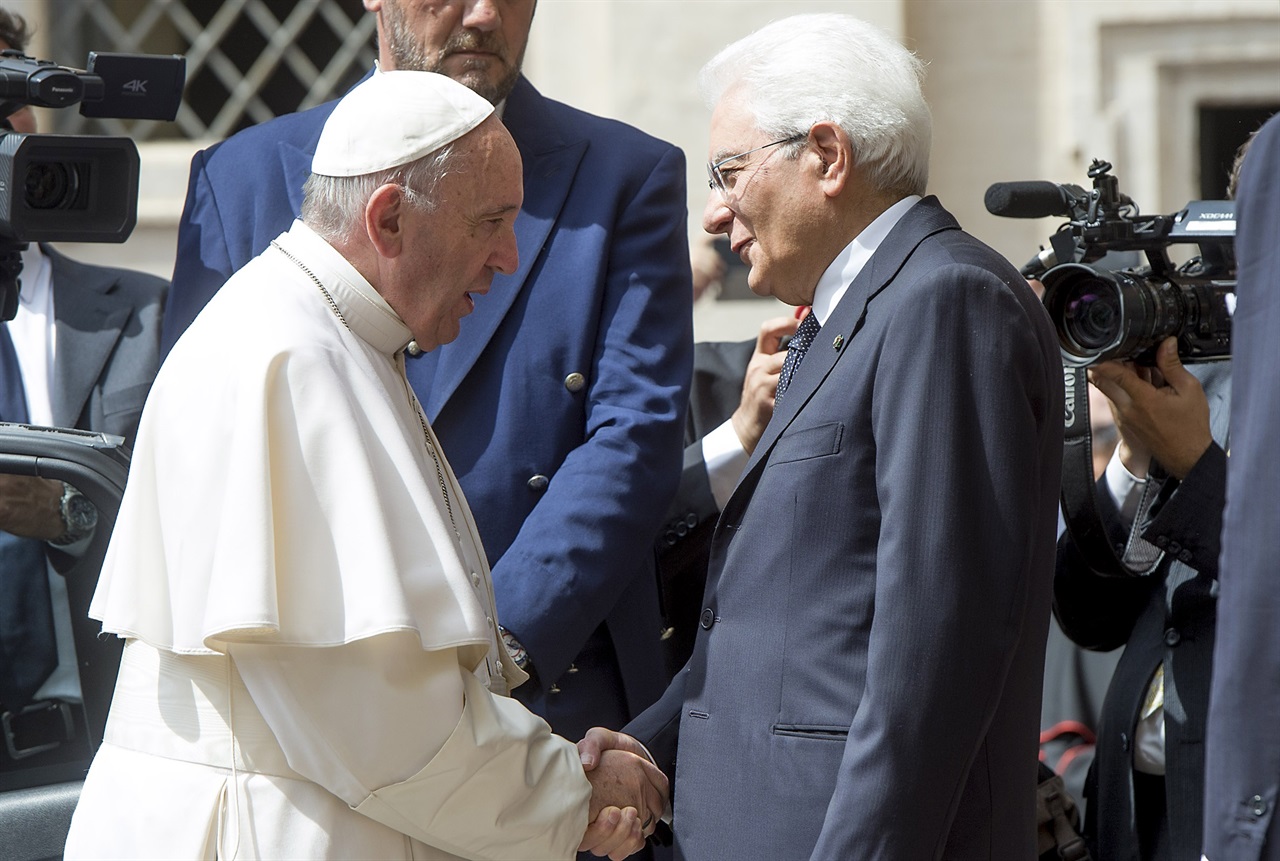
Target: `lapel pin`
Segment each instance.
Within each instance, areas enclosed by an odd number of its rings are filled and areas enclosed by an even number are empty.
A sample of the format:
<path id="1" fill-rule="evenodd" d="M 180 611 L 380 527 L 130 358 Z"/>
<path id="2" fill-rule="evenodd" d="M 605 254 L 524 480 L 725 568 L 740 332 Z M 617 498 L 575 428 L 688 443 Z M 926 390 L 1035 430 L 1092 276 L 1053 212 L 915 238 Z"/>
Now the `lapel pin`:
<path id="1" fill-rule="evenodd" d="M 833 348 L 837 351 L 841 350 L 843 346 L 844 342 L 844 336 L 841 334 L 837 334 L 833 341 Z"/>

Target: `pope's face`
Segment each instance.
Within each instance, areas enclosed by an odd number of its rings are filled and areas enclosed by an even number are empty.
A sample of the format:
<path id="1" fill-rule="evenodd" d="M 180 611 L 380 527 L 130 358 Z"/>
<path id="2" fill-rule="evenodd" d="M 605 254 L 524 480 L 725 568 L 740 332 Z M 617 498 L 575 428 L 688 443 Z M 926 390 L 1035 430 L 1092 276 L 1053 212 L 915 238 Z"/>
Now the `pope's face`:
<path id="1" fill-rule="evenodd" d="M 441 73 L 464 84 L 496 105 L 508 95 L 520 72 L 536 0 L 364 0 L 366 9 L 378 13 L 382 41 L 380 60 L 382 68 Z"/>
<path id="2" fill-rule="evenodd" d="M 411 330 L 421 349 L 430 350 L 453 340 L 459 335 L 461 318 L 473 311 L 475 298 L 488 292 L 494 273 L 512 274 L 519 264 L 513 224 L 522 201 L 522 161 L 514 142 L 495 114 L 457 143 L 463 148 L 449 173 L 436 185 L 436 206 L 431 212 L 409 206 L 405 212 L 403 253 L 395 259 L 394 275 L 384 295 Z"/>

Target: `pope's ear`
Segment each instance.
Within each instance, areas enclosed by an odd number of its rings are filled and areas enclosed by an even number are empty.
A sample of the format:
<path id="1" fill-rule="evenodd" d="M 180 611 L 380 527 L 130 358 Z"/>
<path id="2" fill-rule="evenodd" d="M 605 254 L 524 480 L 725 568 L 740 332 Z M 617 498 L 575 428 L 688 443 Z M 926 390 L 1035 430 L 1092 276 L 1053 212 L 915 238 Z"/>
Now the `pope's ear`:
<path id="1" fill-rule="evenodd" d="M 403 190 L 397 184 L 389 183 L 378 188 L 371 196 L 364 209 L 364 226 L 371 243 L 380 256 L 393 259 L 401 253 L 403 245 L 403 224 L 406 202 Z"/>

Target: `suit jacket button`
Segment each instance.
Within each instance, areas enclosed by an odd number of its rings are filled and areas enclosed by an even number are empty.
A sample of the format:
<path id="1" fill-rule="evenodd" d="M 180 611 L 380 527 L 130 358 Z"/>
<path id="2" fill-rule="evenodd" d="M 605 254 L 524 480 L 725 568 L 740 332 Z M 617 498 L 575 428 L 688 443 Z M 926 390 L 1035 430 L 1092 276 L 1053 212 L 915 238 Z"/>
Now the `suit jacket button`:
<path id="1" fill-rule="evenodd" d="M 527 480 L 527 485 L 530 490 L 541 492 L 546 489 L 549 483 L 547 476 L 540 474 L 536 474 Z"/>
<path id="2" fill-rule="evenodd" d="M 714 611 L 710 608 L 705 608 L 702 612 L 700 618 L 701 627 L 708 630 L 715 624 L 715 616 Z"/>
<path id="3" fill-rule="evenodd" d="M 1160 535 L 1155 538 L 1155 543 L 1158 547 L 1163 549 L 1169 546 L 1170 540 L 1167 535 Z"/>
<path id="4" fill-rule="evenodd" d="M 685 520 L 686 525 L 691 529 L 698 525 L 699 519 L 697 513 L 691 512 L 686 515 Z"/>
<path id="5" fill-rule="evenodd" d="M 1175 541 L 1170 541 L 1166 549 L 1169 554 L 1174 556 L 1178 556 L 1182 550 L 1181 545 Z"/>
<path id="6" fill-rule="evenodd" d="M 677 521 L 675 527 L 675 531 L 678 536 L 683 537 L 687 535 L 689 531 L 688 525 L 683 521 Z"/>
<path id="7" fill-rule="evenodd" d="M 1250 812 L 1256 817 L 1262 817 L 1267 813 L 1268 807 L 1267 801 L 1261 795 L 1255 795 L 1249 800 Z"/>
<path id="8" fill-rule="evenodd" d="M 576 393 L 582 390 L 585 385 L 585 378 L 582 373 L 574 372 L 567 375 L 564 380 L 564 386 L 570 392 Z"/>
<path id="9" fill-rule="evenodd" d="M 1121 733 L 1120 738 L 1122 751 L 1128 752 L 1130 748 L 1130 741 L 1129 736 L 1125 733 Z"/>
<path id="10" fill-rule="evenodd" d="M 1171 647 L 1175 647 L 1181 642 L 1181 634 L 1176 628 L 1170 627 L 1164 633 L 1164 641 L 1167 646 Z"/>
<path id="11" fill-rule="evenodd" d="M 1192 559 L 1192 552 L 1184 548 L 1178 555 L 1179 560 L 1185 563 L 1190 563 Z"/>
<path id="12" fill-rule="evenodd" d="M 668 530 L 664 533 L 663 540 L 666 547 L 673 547 L 678 541 L 678 537 L 674 530 Z"/>

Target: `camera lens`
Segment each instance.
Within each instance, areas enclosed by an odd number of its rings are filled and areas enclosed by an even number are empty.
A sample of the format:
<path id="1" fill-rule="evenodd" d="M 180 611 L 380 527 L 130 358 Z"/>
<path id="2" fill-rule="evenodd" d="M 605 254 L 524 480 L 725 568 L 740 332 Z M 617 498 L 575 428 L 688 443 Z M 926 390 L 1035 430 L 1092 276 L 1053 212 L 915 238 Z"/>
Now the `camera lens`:
<path id="1" fill-rule="evenodd" d="M 72 206 L 76 200 L 79 189 L 79 172 L 74 164 L 70 165 L 58 162 L 33 162 L 29 166 L 25 179 L 25 202 L 31 209 L 64 209 Z"/>
<path id="2" fill-rule="evenodd" d="M 1081 348 L 1088 351 L 1102 350 L 1114 343 L 1119 335 L 1118 327 L 1121 319 L 1120 299 L 1113 284 L 1097 278 L 1087 278 L 1079 281 L 1069 287 L 1063 300 L 1062 324 L 1068 337 Z"/>

